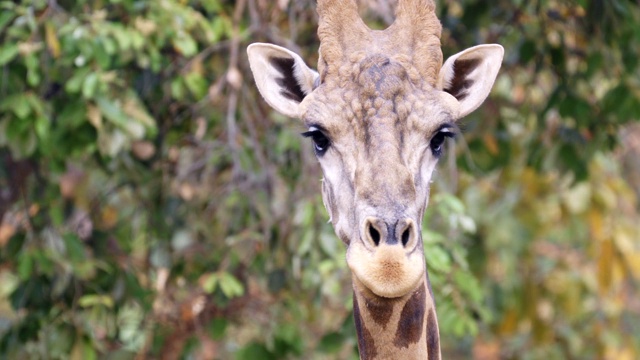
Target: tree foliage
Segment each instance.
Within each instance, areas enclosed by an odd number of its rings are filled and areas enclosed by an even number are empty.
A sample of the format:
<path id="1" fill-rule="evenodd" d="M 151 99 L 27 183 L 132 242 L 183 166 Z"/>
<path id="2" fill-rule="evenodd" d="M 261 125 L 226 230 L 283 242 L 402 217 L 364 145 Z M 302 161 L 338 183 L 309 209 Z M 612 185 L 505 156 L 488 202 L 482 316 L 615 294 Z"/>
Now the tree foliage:
<path id="1" fill-rule="evenodd" d="M 316 14 L 314 1 L 212 0 L 36 0 L 0 2 L 0 358 L 199 358 L 274 359 L 306 357 L 351 359 L 357 357 L 349 274 L 344 259 L 344 247 L 334 235 L 320 197 L 320 171 L 309 145 L 299 138 L 301 124 L 275 114 L 257 95 L 245 56 L 245 46 L 254 41 L 276 42 L 301 54 L 311 66 L 317 62 Z M 505 61 L 491 97 L 480 110 L 461 122 L 465 132 L 442 159 L 423 227 L 425 250 L 447 358 L 510 359 L 634 359 L 640 357 L 640 203 L 640 126 L 633 123 L 640 119 L 640 8 L 631 0 L 556 0 L 516 1 L 440 0 L 437 10 L 444 27 L 442 40 L 445 57 L 479 43 L 500 42 L 506 49 Z M 372 27 L 383 28 L 391 22 L 393 1 L 361 0 L 363 14 Z"/>

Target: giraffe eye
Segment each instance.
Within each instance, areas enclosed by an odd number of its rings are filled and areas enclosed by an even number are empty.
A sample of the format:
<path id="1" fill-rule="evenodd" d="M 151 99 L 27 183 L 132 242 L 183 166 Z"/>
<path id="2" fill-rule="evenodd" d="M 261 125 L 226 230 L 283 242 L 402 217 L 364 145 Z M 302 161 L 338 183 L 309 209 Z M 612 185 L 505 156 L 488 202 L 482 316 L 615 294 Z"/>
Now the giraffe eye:
<path id="1" fill-rule="evenodd" d="M 312 126 L 307 132 L 300 134 L 304 137 L 311 138 L 313 142 L 316 155 L 319 156 L 323 155 L 326 152 L 330 145 L 329 139 L 325 136 L 323 132 L 318 129 Z"/>
<path id="2" fill-rule="evenodd" d="M 432 152 L 435 157 L 439 157 L 442 155 L 444 143 L 447 138 L 451 138 L 455 137 L 455 133 L 448 127 L 443 127 L 433 136 L 431 140 L 429 145 Z"/>

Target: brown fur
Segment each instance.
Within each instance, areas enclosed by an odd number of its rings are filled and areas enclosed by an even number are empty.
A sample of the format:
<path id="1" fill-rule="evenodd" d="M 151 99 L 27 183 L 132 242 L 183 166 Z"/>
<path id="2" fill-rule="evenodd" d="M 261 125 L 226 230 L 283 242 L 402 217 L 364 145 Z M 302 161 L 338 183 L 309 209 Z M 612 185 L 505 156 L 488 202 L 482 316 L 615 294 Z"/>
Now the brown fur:
<path id="1" fill-rule="evenodd" d="M 423 325 L 425 321 L 425 306 L 426 296 L 424 282 L 413 294 L 403 306 L 395 336 L 394 344 L 400 348 L 407 348 L 411 345 L 417 343 L 423 335 Z M 429 341 L 427 341 L 427 345 L 429 345 Z M 430 308 L 430 313 L 433 311 Z M 428 330 L 426 331 L 433 330 L 433 328 Z"/>
<path id="2" fill-rule="evenodd" d="M 366 308 L 370 315 L 376 323 L 384 329 L 389 322 L 393 313 L 393 306 L 388 306 L 394 303 L 394 299 L 380 299 L 376 297 L 366 297 L 365 300 Z"/>
<path id="3" fill-rule="evenodd" d="M 472 59 L 468 60 L 457 60 L 454 64 L 455 70 L 456 68 L 456 73 L 449 86 L 443 89 L 455 97 L 459 100 L 465 99 L 468 95 L 467 89 L 468 89 L 473 85 L 473 81 L 467 79 L 467 75 L 480 65 L 480 59 Z"/>
<path id="4" fill-rule="evenodd" d="M 375 341 L 371 334 L 367 328 L 365 323 L 363 323 L 358 304 L 357 296 L 354 296 L 353 301 L 354 320 L 358 337 L 358 345 L 361 359 L 375 359 L 378 355 L 376 350 Z"/>
<path id="5" fill-rule="evenodd" d="M 436 319 L 435 312 L 431 308 L 428 313 L 427 322 L 427 334 L 426 338 L 428 353 L 428 360 L 440 360 L 440 344 L 438 326 Z"/>
<path id="6" fill-rule="evenodd" d="M 360 328 L 358 339 L 361 359 L 439 359 L 440 348 L 438 336 L 429 339 L 429 334 L 438 334 L 438 328 L 433 315 L 435 310 L 433 301 L 429 298 L 426 289 L 426 281 L 422 282 L 415 290 L 400 298 L 390 299 L 379 297 L 358 285 L 358 280 L 354 278 L 354 317 L 356 324 L 356 329 Z M 431 313 L 430 319 L 426 316 Z"/>

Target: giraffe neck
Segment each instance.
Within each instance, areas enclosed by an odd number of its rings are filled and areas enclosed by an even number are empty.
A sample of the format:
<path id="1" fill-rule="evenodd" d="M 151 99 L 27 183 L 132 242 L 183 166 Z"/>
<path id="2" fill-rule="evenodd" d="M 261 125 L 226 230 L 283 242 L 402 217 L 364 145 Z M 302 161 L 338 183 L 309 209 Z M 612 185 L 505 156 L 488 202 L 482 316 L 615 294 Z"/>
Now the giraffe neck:
<path id="1" fill-rule="evenodd" d="M 357 278 L 353 277 L 354 296 L 353 298 L 354 318 L 357 334 L 361 360 L 380 359 L 417 359 L 440 360 L 440 347 L 439 332 L 435 309 L 435 304 L 427 274 L 424 279 L 416 289 L 403 297 L 394 299 L 382 298 L 373 294 L 360 283 Z"/>

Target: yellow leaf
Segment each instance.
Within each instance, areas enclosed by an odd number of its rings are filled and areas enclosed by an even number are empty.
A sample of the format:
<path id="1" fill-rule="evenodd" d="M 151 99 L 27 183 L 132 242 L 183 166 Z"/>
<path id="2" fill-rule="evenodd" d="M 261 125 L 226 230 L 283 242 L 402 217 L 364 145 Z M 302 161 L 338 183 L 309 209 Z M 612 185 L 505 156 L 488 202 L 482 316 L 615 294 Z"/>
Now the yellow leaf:
<path id="1" fill-rule="evenodd" d="M 604 357 L 608 360 L 633 360 L 638 358 L 634 356 L 634 352 L 632 349 L 626 348 L 619 349 L 608 346 L 607 345 L 606 352 L 606 357 Z"/>
<path id="2" fill-rule="evenodd" d="M 593 239 L 600 241 L 604 240 L 606 236 L 605 232 L 604 223 L 604 219 L 601 213 L 597 210 L 593 210 L 589 212 L 588 219 L 591 234 Z"/>
<path id="3" fill-rule="evenodd" d="M 510 309 L 504 316 L 499 328 L 499 333 L 503 335 L 509 335 L 514 334 L 517 329 L 518 323 L 518 312 L 514 309 Z"/>
<path id="4" fill-rule="evenodd" d="M 633 228 L 629 227 L 623 227 L 621 226 L 616 229 L 614 236 L 615 245 L 626 263 L 626 267 L 630 270 L 631 276 L 640 281 L 640 247 L 634 241 L 637 237 Z"/>
<path id="5" fill-rule="evenodd" d="M 581 183 L 570 189 L 562 194 L 562 199 L 567 209 L 573 214 L 582 213 L 587 210 L 590 204 L 592 195 L 591 194 L 591 188 L 590 184 L 586 183 Z"/>
<path id="6" fill-rule="evenodd" d="M 102 211 L 101 216 L 101 227 L 103 230 L 107 230 L 112 228 L 117 224 L 118 220 L 118 213 L 116 209 L 110 206 L 106 206 Z"/>
<path id="7" fill-rule="evenodd" d="M 613 241 L 609 240 L 601 241 L 600 250 L 598 256 L 598 269 L 597 274 L 598 282 L 598 286 L 600 294 L 602 295 L 609 291 L 612 283 L 613 276 L 613 271 L 612 267 L 613 263 L 614 251 Z"/>
<path id="8" fill-rule="evenodd" d="M 612 209 L 610 210 L 616 209 L 618 203 L 617 200 L 616 194 L 613 190 L 608 184 L 604 183 L 595 189 L 596 190 L 594 194 L 594 200 L 607 209 Z"/>
<path id="9" fill-rule="evenodd" d="M 488 134 L 486 134 L 483 138 L 485 144 L 487 148 L 487 149 L 491 155 L 497 155 L 499 152 L 499 148 L 496 139 L 492 136 Z"/>
<path id="10" fill-rule="evenodd" d="M 60 49 L 60 43 L 56 34 L 54 26 L 50 23 L 45 24 L 45 32 L 46 42 L 49 49 L 53 57 L 53 58 L 57 59 L 60 55 L 61 50 Z"/>
<path id="11" fill-rule="evenodd" d="M 84 344 L 82 340 L 78 341 L 76 341 L 69 356 L 70 360 L 82 360 L 84 356 Z"/>
<path id="12" fill-rule="evenodd" d="M 636 280 L 640 281 L 640 252 L 634 252 L 632 253 L 628 253 L 624 254 L 625 259 L 630 270 L 631 274 Z"/>
<path id="13" fill-rule="evenodd" d="M 626 273 L 623 261 L 623 259 L 618 256 L 614 250 L 613 261 L 611 270 L 612 276 L 612 287 L 616 292 L 620 291 L 624 284 L 626 277 Z M 620 297 L 617 298 L 621 299 Z"/>

